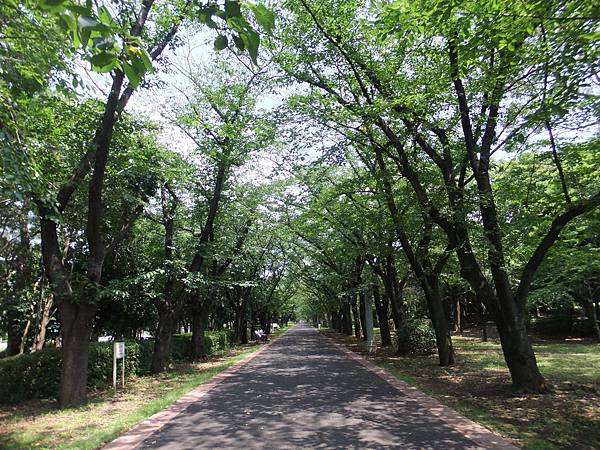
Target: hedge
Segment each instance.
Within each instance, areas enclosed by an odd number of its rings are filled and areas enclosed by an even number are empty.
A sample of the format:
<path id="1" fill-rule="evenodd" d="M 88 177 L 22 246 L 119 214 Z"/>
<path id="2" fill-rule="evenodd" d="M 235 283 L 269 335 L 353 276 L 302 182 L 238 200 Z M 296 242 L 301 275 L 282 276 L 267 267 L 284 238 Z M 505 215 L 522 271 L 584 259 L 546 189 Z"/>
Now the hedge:
<path id="1" fill-rule="evenodd" d="M 530 318 L 530 329 L 537 333 L 549 336 L 556 335 L 570 335 L 580 337 L 585 337 L 593 334 L 593 324 L 590 318 L 582 319 L 574 318 L 567 314 L 557 314 L 548 317 Z"/>
<path id="2" fill-rule="evenodd" d="M 0 403 L 12 403 L 35 398 L 52 398 L 57 395 L 61 368 L 61 350 L 57 348 L 46 348 L 37 352 L 9 357 L 0 359 Z M 88 370 L 88 387 L 93 389 L 107 387 L 112 382 L 113 342 L 95 343 L 90 344 Z M 141 341 L 127 341 L 125 353 L 125 372 L 127 376 L 149 374 L 153 347 L 153 340 L 143 340 Z M 233 334 L 229 331 L 207 332 L 205 338 L 208 352 L 212 353 L 231 347 Z M 174 336 L 171 357 L 174 361 L 182 361 L 189 360 L 191 356 L 191 334 L 180 334 Z"/>

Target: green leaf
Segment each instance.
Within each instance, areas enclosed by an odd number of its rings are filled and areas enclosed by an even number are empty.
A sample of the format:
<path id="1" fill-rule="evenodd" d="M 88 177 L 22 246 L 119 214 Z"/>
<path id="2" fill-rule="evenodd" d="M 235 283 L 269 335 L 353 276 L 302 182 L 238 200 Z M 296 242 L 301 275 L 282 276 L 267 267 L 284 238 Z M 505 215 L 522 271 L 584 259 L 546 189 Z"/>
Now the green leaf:
<path id="1" fill-rule="evenodd" d="M 257 65 L 258 51 L 260 43 L 260 37 L 257 32 L 253 30 L 249 30 L 239 34 L 245 45 L 253 62 Z"/>
<path id="2" fill-rule="evenodd" d="M 65 0 L 40 0 L 39 2 L 40 6 L 58 6 L 62 5 L 67 1 Z"/>
<path id="3" fill-rule="evenodd" d="M 102 24 L 94 18 L 89 16 L 83 16 L 83 15 L 78 17 L 78 23 L 80 28 L 86 28 L 97 29 L 97 28 L 102 26 Z"/>
<path id="4" fill-rule="evenodd" d="M 227 48 L 228 42 L 227 36 L 221 35 L 217 36 L 217 37 L 214 42 L 214 46 L 215 50 L 220 51 L 226 48 Z"/>
<path id="5" fill-rule="evenodd" d="M 101 22 L 107 25 L 111 25 L 113 22 L 112 16 L 110 14 L 107 8 L 103 6 L 101 6 L 98 11 L 99 11 L 98 17 Z"/>
<path id="6" fill-rule="evenodd" d="M 70 11 L 74 12 L 78 15 L 89 16 L 92 14 L 91 10 L 85 7 L 78 5 L 72 4 L 68 4 L 70 5 L 66 5 L 66 9 Z"/>
<path id="7" fill-rule="evenodd" d="M 271 34 L 275 26 L 275 16 L 274 12 L 262 4 L 253 5 L 252 9 L 257 23 L 269 34 Z"/>
<path id="8" fill-rule="evenodd" d="M 93 39 L 93 46 L 100 50 L 109 50 L 113 48 L 115 43 L 114 39 L 111 37 L 97 37 Z"/>
<path id="9" fill-rule="evenodd" d="M 225 3 L 225 14 L 226 18 L 234 17 L 239 16 L 241 15 L 241 11 L 239 1 L 235 0 L 226 0 Z"/>
<path id="10" fill-rule="evenodd" d="M 108 53 L 102 52 L 104 53 L 98 53 L 91 57 L 90 61 L 94 67 L 104 67 L 108 65 L 114 61 L 118 57 L 114 54 L 112 53 Z"/>
<path id="11" fill-rule="evenodd" d="M 88 28 L 82 28 L 80 34 L 81 39 L 81 43 L 85 49 L 88 45 L 92 29 Z"/>
<path id="12" fill-rule="evenodd" d="M 136 71 L 133 66 L 128 63 L 123 63 L 123 70 L 129 81 L 131 85 L 135 88 L 139 86 L 141 82 L 141 78 Z"/>
<path id="13" fill-rule="evenodd" d="M 245 49 L 245 45 L 243 39 L 238 35 L 234 35 L 233 38 L 234 43 L 236 46 L 240 51 L 244 51 Z"/>
<path id="14" fill-rule="evenodd" d="M 143 63 L 145 67 L 148 72 L 153 72 L 154 68 L 152 62 L 148 53 L 146 49 L 142 47 L 140 49 L 141 52 L 140 55 L 141 60 Z"/>

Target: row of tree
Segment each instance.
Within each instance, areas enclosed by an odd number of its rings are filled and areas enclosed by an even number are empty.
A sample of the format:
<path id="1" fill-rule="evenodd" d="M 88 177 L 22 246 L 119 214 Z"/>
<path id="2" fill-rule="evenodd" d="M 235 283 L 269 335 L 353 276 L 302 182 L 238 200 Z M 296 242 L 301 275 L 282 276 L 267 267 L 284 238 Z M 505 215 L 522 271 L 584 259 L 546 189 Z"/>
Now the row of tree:
<path id="1" fill-rule="evenodd" d="M 423 0 L 414 2 L 399 0 L 383 4 L 357 1 L 340 2 L 299 0 L 286 3 L 274 58 L 289 80 L 306 86 L 307 93 L 293 99 L 299 112 L 322 126 L 324 138 L 334 143 L 331 150 L 346 160 L 346 170 L 326 171 L 336 189 L 312 185 L 317 203 L 309 217 L 300 220 L 308 230 L 297 233 L 315 249 L 315 263 L 328 270 L 316 277 L 308 271 L 306 280 L 325 297 L 338 299 L 331 317 L 349 331 L 352 301 L 339 301 L 340 291 L 352 296 L 360 284 L 364 265 L 369 265 L 385 287 L 397 326 L 403 319 L 401 294 L 408 270 L 421 290 L 435 331 L 440 364 L 454 364 L 450 324 L 445 309 L 442 285 L 445 274 L 453 274 L 495 323 L 515 389 L 526 392 L 546 392 L 549 388 L 537 365 L 527 328 L 528 304 L 536 277 L 549 253 L 556 266 L 544 268 L 546 279 L 537 277 L 542 291 L 550 273 L 570 261 L 571 265 L 562 277 L 568 286 L 550 288 L 577 290 L 577 283 L 584 278 L 589 290 L 582 296 L 591 315 L 596 314 L 592 302 L 597 301 L 597 265 L 599 188 L 597 123 L 598 117 L 597 33 L 594 29 L 599 10 L 589 2 L 541 1 L 524 2 Z M 586 255 L 583 260 L 563 259 L 571 250 Z M 562 234 L 571 239 L 557 244 Z"/>
<path id="2" fill-rule="evenodd" d="M 8 337 L 7 355 L 40 349 L 52 337 L 62 348 L 62 368 L 59 401 L 62 406 L 78 405 L 86 399 L 88 348 L 91 338 L 103 334 L 134 337 L 146 329 L 154 335 L 153 372 L 163 371 L 168 361 L 172 333 L 182 328 L 191 330 L 194 357 L 206 356 L 204 333 L 209 325 L 213 328 L 234 327 L 239 342 L 248 342 L 248 324 L 269 328 L 274 317 L 289 315 L 283 279 L 285 249 L 275 237 L 268 217 L 271 191 L 267 184 L 248 181 L 244 167 L 275 144 L 271 125 L 256 105 L 257 92 L 264 87 L 259 69 L 242 72 L 219 60 L 211 71 L 192 65 L 186 74 L 185 98 L 167 111 L 170 129 L 176 128 L 187 138 L 161 145 L 158 126 L 140 115 L 127 112 L 126 107 L 143 81 L 148 88 L 161 82 L 149 73 L 174 70 L 162 56 L 180 45 L 179 34 L 202 23 L 218 30 L 215 49 L 230 39 L 249 61 L 256 61 L 261 29 L 268 34 L 273 28 L 273 13 L 262 5 L 252 5 L 243 13 L 238 2 L 199 4 L 192 2 L 155 3 L 151 0 L 121 4 L 68 1 L 3 1 L 0 17 L 2 24 L 1 114 L 2 184 L 2 326 Z M 80 86 L 95 83 L 94 98 L 89 98 Z M 90 64 L 93 72 L 108 73 L 110 77 L 99 77 L 77 67 Z"/>
<path id="3" fill-rule="evenodd" d="M 102 334 L 134 337 L 147 330 L 154 336 L 153 372 L 165 370 L 173 331 L 191 330 L 194 357 L 205 356 L 204 334 L 207 329 L 232 328 L 241 343 L 255 326 L 268 329 L 273 318 L 292 316 L 296 304 L 307 317 L 319 316 L 343 332 L 363 334 L 366 296 L 372 296 L 385 346 L 416 317 L 427 315 L 433 326 L 441 365 L 455 363 L 451 334 L 465 312 L 495 321 L 514 386 L 520 391 L 543 392 L 549 388 L 538 368 L 527 329 L 530 312 L 580 303 L 597 326 L 600 179 L 598 175 L 597 8 L 587 2 L 400 0 L 389 2 L 288 0 L 275 13 L 261 4 L 174 2 L 82 3 L 69 0 L 35 2 L 10 0 L 0 5 L 0 118 L 2 250 L 2 330 L 8 334 L 8 354 L 40 349 L 49 341 L 60 341 L 63 357 L 59 400 L 64 407 L 85 401 L 88 342 Z M 173 63 L 186 40 L 182 31 L 196 30 L 200 24 L 214 30 L 214 49 L 229 51 L 209 60 L 213 68 Z M 164 117 L 160 126 L 127 107 L 133 95 L 149 106 L 148 93 L 177 83 L 178 92 L 161 106 Z"/>

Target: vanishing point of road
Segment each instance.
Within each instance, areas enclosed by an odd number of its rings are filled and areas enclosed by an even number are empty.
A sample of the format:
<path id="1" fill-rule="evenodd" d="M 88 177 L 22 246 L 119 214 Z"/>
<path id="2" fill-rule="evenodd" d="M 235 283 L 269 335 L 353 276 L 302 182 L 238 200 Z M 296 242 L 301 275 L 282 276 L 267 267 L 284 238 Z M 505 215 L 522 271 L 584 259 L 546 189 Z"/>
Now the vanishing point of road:
<path id="1" fill-rule="evenodd" d="M 334 449 L 385 448 L 412 449 L 441 449 L 512 448 L 508 442 L 435 402 L 414 389 L 382 377 L 372 365 L 362 363 L 311 327 L 300 324 L 279 337 L 266 349 L 218 383 L 142 441 L 135 444 L 138 449 L 184 450 L 189 449 L 306 449 L 321 448 Z"/>

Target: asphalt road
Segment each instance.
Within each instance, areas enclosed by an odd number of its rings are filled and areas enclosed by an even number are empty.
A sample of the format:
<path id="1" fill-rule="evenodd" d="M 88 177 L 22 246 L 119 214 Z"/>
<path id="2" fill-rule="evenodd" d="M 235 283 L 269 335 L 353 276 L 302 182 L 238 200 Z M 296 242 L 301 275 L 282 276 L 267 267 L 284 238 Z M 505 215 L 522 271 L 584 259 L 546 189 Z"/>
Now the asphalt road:
<path id="1" fill-rule="evenodd" d="M 374 373 L 352 360 L 313 329 L 299 324 L 282 336 L 267 349 L 233 375 L 214 388 L 204 397 L 143 442 L 138 448 L 169 449 L 243 449 L 340 448 L 464 449 L 479 447 L 440 420 L 431 416 L 427 409 L 405 396 Z"/>

